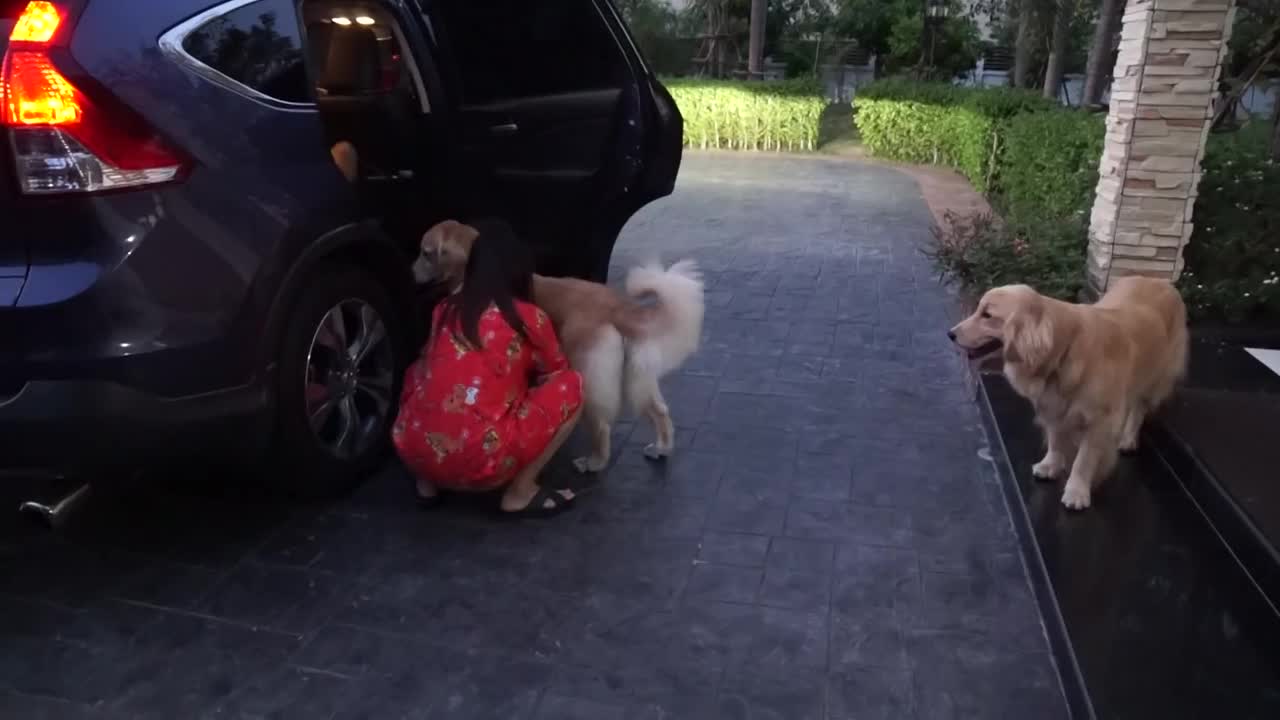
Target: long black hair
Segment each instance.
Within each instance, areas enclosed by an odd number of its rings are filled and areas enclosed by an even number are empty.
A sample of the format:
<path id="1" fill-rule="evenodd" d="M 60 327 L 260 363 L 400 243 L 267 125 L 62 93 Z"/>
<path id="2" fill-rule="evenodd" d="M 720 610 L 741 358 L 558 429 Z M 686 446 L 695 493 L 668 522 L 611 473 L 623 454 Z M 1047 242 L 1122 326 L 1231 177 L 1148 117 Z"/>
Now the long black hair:
<path id="1" fill-rule="evenodd" d="M 516 308 L 515 301 L 531 302 L 534 259 L 532 251 L 518 238 L 510 225 L 501 219 L 485 219 L 469 223 L 479 233 L 472 246 L 459 291 L 442 301 L 443 308 L 440 320 L 442 329 L 452 331 L 455 320 L 459 325 L 463 337 L 474 349 L 484 348 L 478 329 L 481 316 L 492 306 L 496 306 L 504 320 L 522 339 L 529 340 L 527 328 Z"/>

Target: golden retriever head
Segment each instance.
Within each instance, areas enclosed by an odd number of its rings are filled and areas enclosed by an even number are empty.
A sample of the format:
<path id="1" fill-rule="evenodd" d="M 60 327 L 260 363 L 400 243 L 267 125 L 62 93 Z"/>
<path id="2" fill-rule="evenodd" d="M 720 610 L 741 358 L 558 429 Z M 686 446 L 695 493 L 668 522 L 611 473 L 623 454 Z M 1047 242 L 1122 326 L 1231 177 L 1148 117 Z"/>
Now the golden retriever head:
<path id="1" fill-rule="evenodd" d="M 981 359 L 1003 349 L 1004 363 L 1011 365 L 1020 365 L 1031 371 L 1038 369 L 1049 359 L 1054 342 L 1054 332 L 1047 300 L 1027 285 L 1011 285 L 991 289 L 984 294 L 973 313 L 950 330 L 948 336 L 973 359 Z"/>
<path id="2" fill-rule="evenodd" d="M 444 282 L 452 286 L 458 285 L 462 279 L 472 246 L 479 234 L 475 228 L 453 220 L 446 220 L 430 228 L 424 235 L 420 243 L 420 251 L 412 266 L 415 281 L 419 284 L 427 284 L 433 282 Z"/>

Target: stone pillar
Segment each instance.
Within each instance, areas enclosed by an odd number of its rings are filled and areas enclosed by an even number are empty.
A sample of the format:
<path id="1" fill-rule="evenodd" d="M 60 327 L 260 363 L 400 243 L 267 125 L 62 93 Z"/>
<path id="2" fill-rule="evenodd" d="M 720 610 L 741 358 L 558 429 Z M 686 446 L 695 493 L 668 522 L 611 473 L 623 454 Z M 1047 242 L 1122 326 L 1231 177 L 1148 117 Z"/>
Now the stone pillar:
<path id="1" fill-rule="evenodd" d="M 1220 69 L 1226 53 L 1234 15 L 1234 0 L 1127 0 L 1106 125 L 1106 138 L 1090 225 L 1087 272 L 1090 289 L 1101 293 L 1115 277 L 1137 274 L 1177 279 L 1183 267 L 1182 251 L 1192 232 L 1192 216 Z"/>

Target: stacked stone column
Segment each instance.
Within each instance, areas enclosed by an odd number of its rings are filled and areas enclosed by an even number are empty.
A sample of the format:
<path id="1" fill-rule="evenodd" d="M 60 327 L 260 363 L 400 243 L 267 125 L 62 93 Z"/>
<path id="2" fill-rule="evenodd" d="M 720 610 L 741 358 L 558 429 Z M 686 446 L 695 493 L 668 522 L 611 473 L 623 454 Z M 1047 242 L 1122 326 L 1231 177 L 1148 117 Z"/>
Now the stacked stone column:
<path id="1" fill-rule="evenodd" d="M 1192 233 L 1193 211 L 1219 74 L 1226 52 L 1234 14 L 1234 0 L 1127 0 L 1106 125 L 1106 139 L 1091 220 L 1087 271 L 1090 288 L 1101 293 L 1116 277 L 1135 274 L 1177 279 L 1183 267 L 1182 252 Z"/>

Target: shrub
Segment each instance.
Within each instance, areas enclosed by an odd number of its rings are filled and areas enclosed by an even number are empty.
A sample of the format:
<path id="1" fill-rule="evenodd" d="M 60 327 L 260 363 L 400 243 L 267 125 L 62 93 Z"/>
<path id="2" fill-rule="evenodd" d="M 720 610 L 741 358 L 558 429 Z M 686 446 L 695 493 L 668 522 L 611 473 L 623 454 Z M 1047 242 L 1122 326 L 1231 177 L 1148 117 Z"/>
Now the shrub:
<path id="1" fill-rule="evenodd" d="M 977 89 L 900 81 L 875 84 L 857 99 L 859 129 L 868 128 L 877 135 L 878 145 L 863 137 L 875 153 L 904 160 L 941 163 L 956 168 L 989 198 L 1004 220 L 983 215 L 966 217 L 948 214 L 928 253 L 944 278 L 956 281 L 972 292 L 1009 283 L 1028 283 L 1050 296 L 1073 301 L 1083 287 L 1087 239 L 1088 208 L 1092 202 L 1104 132 L 1102 117 L 1065 109 L 1032 93 L 1010 89 Z M 870 106 L 870 117 L 861 118 Z"/>
<path id="2" fill-rule="evenodd" d="M 864 144 L 877 156 L 908 162 L 946 165 L 957 169 L 980 191 L 987 192 L 990 175 L 995 125 L 993 120 L 969 108 L 958 106 L 951 107 L 912 101 L 860 98 L 857 104 L 855 123 Z"/>
<path id="3" fill-rule="evenodd" d="M 813 151 L 817 146 L 821 115 L 826 105 L 819 85 L 813 79 L 761 82 L 671 79 L 663 82 L 671 92 L 684 119 L 684 141 L 686 146 L 707 149 Z"/>
<path id="4" fill-rule="evenodd" d="M 1195 210 L 1193 235 L 1184 251 L 1186 266 L 1179 284 L 1193 317 L 1234 323 L 1280 319 L 1280 202 L 1280 164 L 1267 159 L 1268 125 L 1255 121 L 1239 132 L 1210 136 Z"/>
<path id="5" fill-rule="evenodd" d="M 1003 119 L 1024 113 L 1051 110 L 1060 107 L 1032 91 L 1004 87 L 998 88 L 974 88 L 936 82 L 922 82 L 907 78 L 898 77 L 875 81 L 860 89 L 855 100 L 855 104 L 865 99 L 896 100 L 943 106 L 959 106 L 968 107 L 994 119 Z"/>
<path id="6" fill-rule="evenodd" d="M 934 243 L 926 251 L 944 279 L 956 282 L 970 292 L 981 292 L 995 286 L 1025 282 L 1050 297 L 1074 301 L 1084 287 L 1086 250 L 1084 221 L 1065 221 L 1043 218 L 1030 218 L 1016 222 L 1002 222 L 987 214 L 963 216 L 949 211 L 944 217 L 944 227 L 934 228 Z"/>
<path id="7" fill-rule="evenodd" d="M 874 153 L 893 159 L 948 164 L 966 175 L 978 189 L 985 192 L 1004 220 L 985 215 L 966 217 L 948 214 L 927 252 L 943 276 L 973 292 L 1008 283 L 1024 282 L 1051 296 L 1074 301 L 1084 284 L 1089 212 L 1094 196 L 1105 130 L 1103 117 L 1066 109 L 1025 92 L 1008 89 L 973 89 L 903 80 L 876 81 L 858 93 L 855 120 L 865 142 Z M 1200 320 L 1255 323 L 1280 321 L 1280 202 L 1280 164 L 1267 158 L 1269 123 L 1255 122 L 1238 132 L 1211 136 L 1203 164 L 1192 237 L 1184 251 L 1186 267 L 1179 284 L 1192 316 Z"/>
<path id="8" fill-rule="evenodd" d="M 921 82 L 905 79 L 889 79 L 872 83 L 860 90 L 855 100 L 855 121 L 863 141 L 876 155 L 902 161 L 947 165 L 961 171 L 980 192 L 993 191 L 1002 127 L 1009 119 L 1022 114 L 1052 110 L 1056 105 L 1026 90 L 969 88 L 940 83 Z"/>
<path id="9" fill-rule="evenodd" d="M 1058 218 L 1085 217 L 1093 201 L 1098 178 L 1098 168 L 1104 141 L 1105 125 L 1103 116 L 1072 110 L 1015 115 L 1005 123 L 996 173 L 998 177 L 997 202 L 1008 218 L 1044 216 Z"/>

